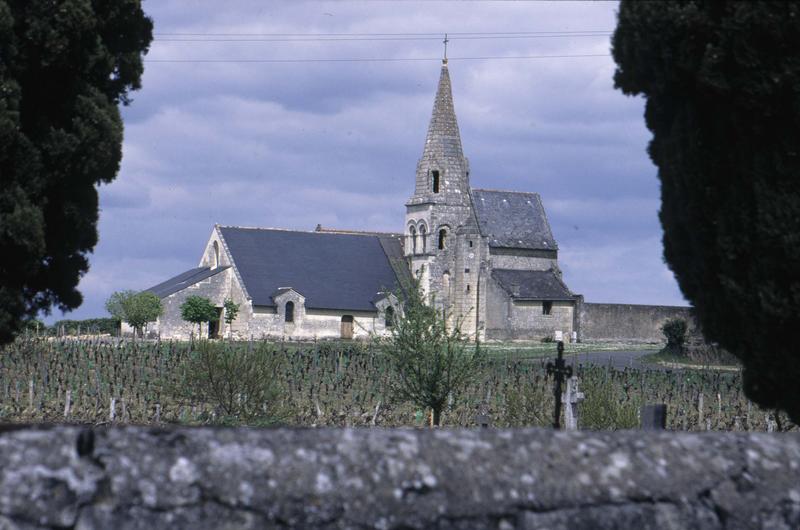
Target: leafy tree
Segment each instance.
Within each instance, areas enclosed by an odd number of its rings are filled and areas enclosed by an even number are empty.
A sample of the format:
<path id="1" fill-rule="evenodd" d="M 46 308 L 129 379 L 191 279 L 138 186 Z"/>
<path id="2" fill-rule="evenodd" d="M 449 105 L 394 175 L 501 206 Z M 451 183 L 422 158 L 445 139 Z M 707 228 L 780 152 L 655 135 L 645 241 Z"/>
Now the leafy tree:
<path id="1" fill-rule="evenodd" d="M 46 333 L 47 327 L 44 322 L 38 319 L 27 319 L 23 324 L 23 328 L 25 332 L 35 334 Z"/>
<path id="2" fill-rule="evenodd" d="M 614 83 L 626 94 L 646 97 L 645 120 L 653 135 L 648 151 L 659 172 L 662 201 L 660 217 L 664 232 L 664 256 L 687 299 L 692 303 L 704 334 L 740 359 L 744 366 L 743 380 L 746 394 L 763 407 L 784 409 L 796 423 L 800 420 L 800 404 L 796 389 L 800 374 L 800 357 L 789 334 L 800 327 L 800 91 L 800 4 L 793 2 L 638 2 L 622 0 L 612 51 L 617 64 Z"/>
<path id="3" fill-rule="evenodd" d="M 152 22 L 142 11 L 139 0 L 0 0 L 0 174 L 3 178 L 0 193 L 0 315 L 0 344 L 10 341 L 25 320 L 56 306 L 64 311 L 78 307 L 83 299 L 75 287 L 88 268 L 87 256 L 97 242 L 98 201 L 95 185 L 113 181 L 120 166 L 123 127 L 118 105 L 130 103 L 129 91 L 139 89 L 143 67 L 142 58 L 152 39 Z"/>
<path id="4" fill-rule="evenodd" d="M 108 298 L 105 304 L 106 311 L 121 324 L 121 322 L 126 321 L 124 305 L 125 301 L 136 294 L 136 292 L 132 290 L 126 290 L 124 291 L 116 291 Z"/>
<path id="5" fill-rule="evenodd" d="M 163 308 L 160 298 L 153 293 L 148 291 L 138 292 L 128 290 L 113 293 L 106 302 L 106 310 L 114 317 L 129 324 L 134 330 L 134 334 L 142 335 L 147 324 L 154 321 L 163 314 Z"/>
<path id="6" fill-rule="evenodd" d="M 202 323 L 209 322 L 213 322 L 217 320 L 219 316 L 216 308 L 208 298 L 194 295 L 186 298 L 185 302 L 180 307 L 181 315 L 184 320 L 198 325 L 198 334 L 200 334 Z"/>
<path id="7" fill-rule="evenodd" d="M 141 336 L 148 323 L 155 321 L 163 314 L 163 309 L 160 298 L 152 292 L 143 291 L 127 299 L 124 304 L 125 317 L 125 321 Z"/>
<path id="8" fill-rule="evenodd" d="M 461 331 L 462 319 L 455 319 L 451 324 L 442 310 L 425 303 L 425 297 L 417 283 L 406 291 L 403 310 L 400 314 L 395 314 L 390 336 L 382 342 L 382 348 L 389 361 L 394 376 L 390 385 L 393 394 L 399 399 L 412 402 L 420 408 L 431 409 L 433 426 L 440 425 L 441 413 L 450 397 L 455 398 L 475 374 L 482 354 L 478 344 L 473 344 Z"/>
<path id="9" fill-rule="evenodd" d="M 236 319 L 238 315 L 240 309 L 240 305 L 235 303 L 232 299 L 226 299 L 223 304 L 225 316 L 224 315 L 224 320 L 229 327 L 229 335 L 232 339 L 232 324 Z"/>

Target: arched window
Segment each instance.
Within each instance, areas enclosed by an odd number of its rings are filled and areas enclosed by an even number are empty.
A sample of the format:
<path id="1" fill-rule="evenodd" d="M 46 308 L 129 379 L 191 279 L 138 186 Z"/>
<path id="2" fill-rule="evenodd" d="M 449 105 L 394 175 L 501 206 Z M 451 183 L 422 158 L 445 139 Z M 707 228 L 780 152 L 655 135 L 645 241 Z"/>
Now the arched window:
<path id="1" fill-rule="evenodd" d="M 417 245 L 416 230 L 414 226 L 411 226 L 409 230 L 410 231 L 411 249 L 412 254 L 416 254 L 417 252 Z"/>
<path id="2" fill-rule="evenodd" d="M 432 193 L 439 193 L 440 189 L 440 178 L 439 171 L 434 169 L 431 173 L 432 177 L 431 178 Z"/>
<path id="3" fill-rule="evenodd" d="M 442 250 L 446 248 L 447 230 L 443 228 L 439 230 L 438 245 L 438 249 Z"/>
<path id="4" fill-rule="evenodd" d="M 419 227 L 419 232 L 421 240 L 421 246 L 423 255 L 426 251 L 426 231 L 427 233 L 426 226 L 422 223 Z"/>
<path id="5" fill-rule="evenodd" d="M 388 328 L 392 328 L 394 325 L 394 317 L 395 315 L 394 308 L 390 306 L 386 308 L 385 313 L 385 327 Z"/>
<path id="6" fill-rule="evenodd" d="M 294 302 L 288 301 L 285 305 L 285 322 L 290 323 L 294 322 L 294 311 L 295 307 Z"/>
<path id="7" fill-rule="evenodd" d="M 212 268 L 216 268 L 220 266 L 220 254 L 219 245 L 217 241 L 213 241 L 213 259 Z"/>

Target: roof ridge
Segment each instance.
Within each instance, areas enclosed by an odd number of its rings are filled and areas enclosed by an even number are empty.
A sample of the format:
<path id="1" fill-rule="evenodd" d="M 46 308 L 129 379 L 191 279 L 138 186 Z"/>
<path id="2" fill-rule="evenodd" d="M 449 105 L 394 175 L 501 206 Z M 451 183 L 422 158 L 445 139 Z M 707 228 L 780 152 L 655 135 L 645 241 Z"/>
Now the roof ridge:
<path id="1" fill-rule="evenodd" d="M 224 229 L 228 228 L 232 229 L 285 232 L 308 234 L 329 235 L 349 235 L 373 237 L 378 237 L 382 235 L 402 236 L 401 233 L 360 232 L 356 231 L 349 231 L 305 230 L 290 229 L 273 227 L 258 227 L 227 225 L 216 225 L 220 228 Z"/>
<path id="2" fill-rule="evenodd" d="M 403 236 L 403 232 L 385 232 L 366 230 L 360 230 L 340 229 L 323 227 L 318 224 L 314 231 L 320 233 L 334 233 L 339 234 L 362 235 L 387 236 L 395 236 L 399 237 Z"/>
<path id="3" fill-rule="evenodd" d="M 498 192 L 505 193 L 523 194 L 528 195 L 539 195 L 539 193 L 537 192 L 517 191 L 515 190 L 505 190 L 486 188 L 470 188 L 474 191 Z"/>

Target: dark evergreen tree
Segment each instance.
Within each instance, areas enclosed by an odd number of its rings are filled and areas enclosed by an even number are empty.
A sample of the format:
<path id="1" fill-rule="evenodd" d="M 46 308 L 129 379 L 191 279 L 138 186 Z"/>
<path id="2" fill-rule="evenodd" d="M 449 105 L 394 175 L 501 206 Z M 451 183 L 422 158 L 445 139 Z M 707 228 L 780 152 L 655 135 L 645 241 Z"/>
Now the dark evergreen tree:
<path id="1" fill-rule="evenodd" d="M 139 88 L 143 67 L 142 57 L 152 39 L 152 22 L 142 11 L 139 0 L 0 0 L 0 344 L 11 340 L 24 321 L 55 306 L 63 310 L 75 309 L 83 300 L 76 288 L 80 277 L 88 270 L 87 255 L 97 243 L 98 200 L 95 185 L 112 181 L 119 170 L 123 128 L 118 105 L 129 103 L 129 92 Z"/>
<path id="2" fill-rule="evenodd" d="M 795 422 L 800 421 L 800 357 L 793 332 L 800 330 L 800 52 L 800 4 L 792 2 L 639 2 L 623 0 L 620 6 L 618 26 L 613 37 L 613 55 L 618 65 L 614 83 L 626 94 L 646 97 L 645 123 L 654 134 L 648 151 L 659 171 L 662 199 L 660 217 L 664 232 L 664 255 L 686 297 L 694 306 L 704 334 L 743 361 L 745 393 L 762 406 L 786 410 Z"/>

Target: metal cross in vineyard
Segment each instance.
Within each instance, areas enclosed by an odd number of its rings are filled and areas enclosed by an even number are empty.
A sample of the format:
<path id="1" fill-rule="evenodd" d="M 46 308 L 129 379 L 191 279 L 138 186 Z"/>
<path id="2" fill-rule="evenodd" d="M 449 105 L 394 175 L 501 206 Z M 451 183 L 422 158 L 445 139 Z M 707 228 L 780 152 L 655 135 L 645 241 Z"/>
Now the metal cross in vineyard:
<path id="1" fill-rule="evenodd" d="M 572 376 L 572 366 L 566 366 L 563 356 L 564 348 L 563 341 L 558 341 L 557 346 L 557 351 L 558 355 L 555 363 L 548 362 L 546 366 L 547 375 L 553 375 L 555 380 L 554 389 L 555 404 L 554 419 L 553 425 L 555 429 L 560 429 L 561 402 L 562 392 L 562 382 Z"/>

